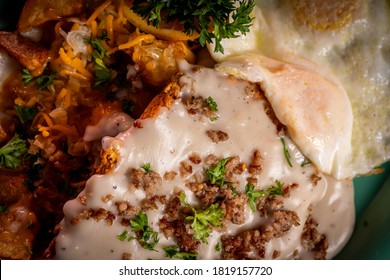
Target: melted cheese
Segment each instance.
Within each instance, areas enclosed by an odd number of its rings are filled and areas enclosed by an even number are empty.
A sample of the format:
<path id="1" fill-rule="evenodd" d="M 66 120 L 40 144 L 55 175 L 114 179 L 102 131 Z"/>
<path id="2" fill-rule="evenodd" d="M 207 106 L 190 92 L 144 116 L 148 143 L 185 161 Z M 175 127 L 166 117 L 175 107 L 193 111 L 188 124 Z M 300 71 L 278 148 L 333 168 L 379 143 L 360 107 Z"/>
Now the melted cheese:
<path id="1" fill-rule="evenodd" d="M 301 234 L 311 206 L 314 216 L 318 222 L 320 232 L 326 234 L 329 243 L 328 258 L 332 258 L 342 247 L 350 236 L 354 222 L 353 189 L 350 181 L 337 181 L 321 174 L 322 179 L 315 186 L 310 178 L 317 170 L 312 166 L 301 167 L 302 155 L 290 140 L 286 138 L 288 148 L 291 152 L 292 167 L 289 166 L 284 155 L 280 138 L 273 123 L 264 110 L 264 100 L 254 98 L 250 96 L 247 82 L 231 78 L 210 68 L 192 72 L 188 66 L 186 73 L 180 80 L 181 89 L 179 98 L 168 108 L 161 108 L 157 117 L 141 121 L 142 128 L 134 126 L 114 138 L 108 137 L 103 139 L 103 149 L 113 148 L 118 150 L 119 159 L 113 171 L 103 175 L 95 175 L 88 181 L 85 189 L 79 196 L 87 197 L 85 206 L 77 199 L 69 201 L 64 206 L 65 217 L 61 224 L 62 228 L 56 240 L 56 256 L 60 259 L 121 259 L 124 253 L 130 253 L 133 259 L 166 259 L 163 248 L 176 243 L 172 238 L 165 238 L 159 227 L 159 220 L 163 217 L 164 206 L 159 205 L 159 209 L 145 211 L 149 219 L 149 224 L 159 235 L 159 241 L 154 251 L 144 250 L 136 240 L 129 241 L 121 241 L 116 237 L 126 230 L 131 231 L 130 227 L 123 227 L 118 216 L 110 226 L 103 220 L 98 222 L 93 219 L 81 220 L 76 224 L 71 223 L 72 218 L 85 209 L 94 209 L 103 208 L 117 214 L 115 202 L 127 200 L 132 206 L 140 206 L 140 202 L 146 195 L 142 189 L 130 190 L 127 173 L 130 168 L 139 168 L 146 163 L 150 163 L 152 169 L 162 175 L 166 172 L 173 171 L 179 172 L 180 161 L 188 161 L 189 154 L 196 152 L 203 158 L 211 154 L 221 157 L 239 156 L 241 161 L 250 164 L 254 150 L 258 149 L 263 159 L 262 170 L 259 176 L 260 187 L 265 189 L 278 180 L 286 184 L 296 183 L 300 186 L 293 190 L 289 198 L 282 198 L 285 209 L 295 211 L 300 219 L 300 225 L 292 228 L 287 234 L 280 238 L 272 240 L 267 244 L 266 258 L 271 258 L 274 250 L 280 250 L 280 258 L 313 258 L 301 245 Z M 224 232 L 213 231 L 208 239 L 208 244 L 202 243 L 198 251 L 198 259 L 216 259 L 220 256 L 214 249 L 222 234 L 233 235 L 245 229 L 258 228 L 264 221 L 258 211 L 252 212 L 248 203 L 245 207 L 245 224 L 237 225 L 227 222 Z M 198 115 L 190 116 L 183 100 L 193 94 L 206 98 L 210 96 L 218 103 L 218 120 L 212 121 Z M 176 190 L 184 191 L 190 204 L 194 205 L 198 204 L 197 198 L 185 185 L 185 178 L 179 175 L 172 181 L 163 181 L 163 186 L 155 194 L 171 197 Z M 205 132 L 209 130 L 220 130 L 229 134 L 229 140 L 214 144 Z M 239 180 L 241 185 L 236 189 L 243 193 L 249 173 L 245 170 Z M 193 164 L 193 174 L 203 171 L 204 164 Z M 110 194 L 113 198 L 107 202 L 103 202 L 102 198 Z"/>

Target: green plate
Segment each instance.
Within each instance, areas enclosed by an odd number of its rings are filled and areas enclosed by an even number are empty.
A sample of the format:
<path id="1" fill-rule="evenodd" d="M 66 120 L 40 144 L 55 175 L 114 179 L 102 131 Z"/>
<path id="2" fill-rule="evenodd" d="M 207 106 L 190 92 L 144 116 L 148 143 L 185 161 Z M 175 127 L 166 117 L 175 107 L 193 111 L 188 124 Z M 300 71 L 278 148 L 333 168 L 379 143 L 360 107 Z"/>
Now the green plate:
<path id="1" fill-rule="evenodd" d="M 355 192 L 356 220 L 356 224 L 354 232 L 348 244 L 335 259 L 390 259 L 390 167 L 390 163 L 387 163 L 382 166 L 385 170 L 382 174 L 374 175 L 367 177 L 358 178 L 354 180 Z M 0 30 L 15 30 L 17 22 L 24 0 L 0 0 Z"/>
<path id="2" fill-rule="evenodd" d="M 381 167 L 385 168 L 385 172 L 377 175 L 373 175 L 366 177 L 354 179 L 356 214 L 356 222 L 354 232 L 346 247 L 342 251 L 335 259 L 354 259 L 377 260 L 381 259 L 386 260 L 390 260 L 390 163 L 388 162 Z"/>

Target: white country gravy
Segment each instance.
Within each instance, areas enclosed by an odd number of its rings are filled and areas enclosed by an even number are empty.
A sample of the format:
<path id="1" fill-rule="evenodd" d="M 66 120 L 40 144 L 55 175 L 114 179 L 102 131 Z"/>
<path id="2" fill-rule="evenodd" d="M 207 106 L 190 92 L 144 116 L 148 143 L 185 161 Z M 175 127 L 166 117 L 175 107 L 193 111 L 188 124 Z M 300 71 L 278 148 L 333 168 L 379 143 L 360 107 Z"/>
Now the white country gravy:
<path id="1" fill-rule="evenodd" d="M 89 179 L 85 188 L 76 199 L 67 202 L 64 207 L 65 218 L 61 223 L 62 228 L 56 239 L 56 259 L 122 259 L 125 253 L 133 259 L 162 259 L 166 257 L 163 247 L 177 244 L 174 237 L 165 237 L 159 226 L 160 220 L 164 216 L 165 205 L 158 204 L 158 210 L 146 210 L 150 227 L 158 233 L 159 241 L 154 250 L 145 250 L 136 239 L 120 241 L 117 237 L 126 229 L 133 236 L 130 226 L 123 226 L 115 202 L 124 201 L 135 207 L 140 207 L 147 193 L 142 189 L 129 188 L 128 171 L 132 168 L 140 169 L 144 164 L 149 163 L 152 170 L 160 174 L 162 178 L 162 187 L 157 190 L 155 195 L 165 195 L 168 201 L 180 190 L 185 192 L 187 202 L 196 207 L 200 203 L 192 191 L 186 187 L 186 180 L 193 180 L 193 174 L 204 173 L 205 163 L 193 164 L 188 159 L 190 154 L 197 153 L 202 160 L 211 154 L 221 158 L 239 156 L 240 161 L 249 165 L 255 150 L 260 151 L 263 160 L 256 189 L 266 189 L 278 180 L 285 185 L 296 183 L 298 187 L 291 190 L 289 198 L 279 195 L 275 196 L 283 202 L 283 209 L 295 211 L 299 218 L 299 225 L 293 226 L 281 237 L 272 239 L 266 243 L 264 258 L 293 259 L 313 259 L 313 254 L 302 245 L 301 238 L 305 222 L 310 214 L 318 223 L 318 231 L 326 236 L 329 245 L 326 258 L 333 258 L 346 243 L 353 229 L 354 217 L 353 186 L 351 181 L 337 181 L 326 175 L 320 174 L 311 164 L 301 167 L 303 156 L 287 136 L 283 136 L 291 156 L 292 168 L 287 162 L 281 141 L 281 137 L 271 119 L 264 110 L 265 100 L 253 97 L 249 83 L 229 77 L 212 69 L 202 68 L 192 72 L 190 65 L 178 82 L 181 87 L 180 96 L 169 108 L 161 108 L 157 117 L 140 121 L 142 128 L 134 126 L 114 138 L 107 137 L 102 140 L 104 150 L 111 148 L 118 150 L 118 160 L 113 170 L 105 175 L 95 175 Z M 201 243 L 197 253 L 197 259 L 219 259 L 221 252 L 215 249 L 222 236 L 233 236 L 245 230 L 258 228 L 268 219 L 261 216 L 259 211 L 252 211 L 248 202 L 245 206 L 245 222 L 240 224 L 224 221 L 225 227 L 212 230 L 207 243 Z M 183 100 L 188 99 L 192 95 L 205 99 L 211 97 L 218 104 L 217 119 L 212 120 L 199 114 L 190 115 Z M 71 223 L 72 219 L 86 209 L 100 209 L 109 210 L 114 216 L 111 226 L 106 220 L 81 219 L 76 223 Z M 209 130 L 226 132 L 229 137 L 226 141 L 214 143 L 207 134 Z M 249 176 L 248 170 L 244 170 L 238 178 L 237 191 L 243 193 Z M 180 162 L 188 162 L 192 167 L 192 173 L 185 176 L 180 175 Z M 171 180 L 164 179 L 164 173 L 176 171 L 178 176 Z M 321 179 L 314 184 L 312 174 L 317 174 Z"/>

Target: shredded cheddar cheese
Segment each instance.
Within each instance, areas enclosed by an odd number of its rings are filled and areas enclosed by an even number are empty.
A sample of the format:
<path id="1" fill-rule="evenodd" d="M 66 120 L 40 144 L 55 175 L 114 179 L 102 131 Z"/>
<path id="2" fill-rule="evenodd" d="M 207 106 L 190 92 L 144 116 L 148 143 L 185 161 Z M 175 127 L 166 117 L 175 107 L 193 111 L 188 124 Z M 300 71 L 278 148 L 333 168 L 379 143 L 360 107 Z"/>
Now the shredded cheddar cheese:
<path id="1" fill-rule="evenodd" d="M 78 58 L 77 57 L 73 58 L 73 59 L 66 54 L 63 48 L 60 48 L 59 53 L 60 56 L 64 64 L 65 64 L 75 69 L 76 70 L 87 79 L 92 79 L 92 75 L 84 66 L 82 61 Z"/>
<path id="2" fill-rule="evenodd" d="M 103 3 L 103 4 L 96 9 L 88 19 L 86 23 L 88 25 L 90 25 L 93 21 L 97 20 L 96 19 L 99 15 L 101 13 L 110 5 L 112 1 L 110 0 Z"/>

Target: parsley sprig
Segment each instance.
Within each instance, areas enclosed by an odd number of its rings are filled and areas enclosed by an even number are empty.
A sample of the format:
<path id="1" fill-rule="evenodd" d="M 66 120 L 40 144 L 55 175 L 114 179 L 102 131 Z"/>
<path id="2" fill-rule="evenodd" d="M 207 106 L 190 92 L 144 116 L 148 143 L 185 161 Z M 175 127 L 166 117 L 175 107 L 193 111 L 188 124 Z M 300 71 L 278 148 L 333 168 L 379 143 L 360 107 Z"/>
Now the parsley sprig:
<path id="1" fill-rule="evenodd" d="M 47 72 L 37 77 L 36 78 L 31 75 L 30 71 L 26 68 L 24 68 L 20 73 L 21 78 L 25 85 L 27 85 L 34 81 L 35 81 L 37 82 L 37 86 L 39 90 L 43 90 L 53 84 L 56 77 L 56 72 L 52 72 L 44 71 Z"/>
<path id="2" fill-rule="evenodd" d="M 0 166 L 3 166 L 7 168 L 15 168 L 21 165 L 22 159 L 25 154 L 26 154 L 27 150 L 26 140 L 21 139 L 18 134 L 15 134 L 13 138 L 7 143 L 2 147 L 0 149 Z"/>
<path id="3" fill-rule="evenodd" d="M 92 46 L 93 50 L 92 57 L 94 61 L 95 81 L 94 86 L 99 86 L 103 84 L 109 80 L 110 76 L 110 71 L 106 65 L 104 61 L 104 58 L 109 57 L 108 53 L 106 51 L 101 42 L 104 41 L 108 41 L 107 33 L 104 30 L 99 37 L 95 38 L 89 38 L 88 43 Z"/>
<path id="4" fill-rule="evenodd" d="M 225 38 L 235 38 L 242 34 L 249 32 L 249 28 L 253 19 L 250 15 L 255 5 L 255 0 L 207 0 L 191 1 L 193 0 L 182 1 L 166 0 L 168 1 L 154 0 L 134 0 L 132 10 L 142 16 L 143 19 L 147 19 L 149 24 L 158 27 L 161 22 L 173 22 L 177 20 L 183 25 L 185 33 L 191 35 L 195 32 L 199 34 L 199 43 L 204 47 L 207 43 L 211 43 L 215 38 L 215 47 L 214 51 L 223 53 L 224 51 L 221 40 Z"/>
<path id="5" fill-rule="evenodd" d="M 246 185 L 245 188 L 245 193 L 247 194 L 250 207 L 253 211 L 256 211 L 256 206 L 255 201 L 262 196 L 268 195 L 271 198 L 277 195 L 283 195 L 284 193 L 283 188 L 283 184 L 279 180 L 275 180 L 275 182 L 276 186 L 272 186 L 264 190 L 259 190 L 255 191 L 254 189 L 254 185 L 250 184 Z"/>
<path id="6" fill-rule="evenodd" d="M 125 230 L 120 234 L 116 237 L 121 241 L 125 241 L 125 240 L 129 241 L 137 239 L 144 248 L 148 250 L 154 250 L 154 248 L 157 244 L 159 242 L 158 233 L 153 231 L 153 230 L 148 224 L 148 217 L 144 212 L 140 211 L 134 218 L 130 220 L 130 224 L 132 231 L 136 233 L 137 237 L 131 236 L 129 232 Z"/>
<path id="7" fill-rule="evenodd" d="M 211 168 L 205 170 L 207 175 L 209 179 L 211 184 L 218 184 L 219 186 L 223 186 L 225 183 L 225 175 L 227 171 L 225 166 L 228 161 L 231 158 L 222 158 L 217 164 Z"/>
<path id="8" fill-rule="evenodd" d="M 181 252 L 178 246 L 168 246 L 163 249 L 165 251 L 165 255 L 170 258 L 173 258 L 187 260 L 196 260 L 197 255 L 196 253 L 188 252 Z"/>
<path id="9" fill-rule="evenodd" d="M 35 106 L 26 106 L 14 105 L 14 108 L 21 123 L 24 124 L 33 120 L 35 116 L 38 112 L 38 108 Z"/>
<path id="10" fill-rule="evenodd" d="M 153 231 L 153 230 L 148 224 L 148 217 L 144 212 L 140 211 L 139 212 L 134 218 L 130 220 L 130 226 L 133 232 L 135 232 L 137 236 L 137 239 L 144 248 L 150 250 L 154 250 L 154 248 L 157 244 L 159 242 L 158 233 Z"/>
<path id="11" fill-rule="evenodd" d="M 195 240 L 200 240 L 205 243 L 208 243 L 207 240 L 208 237 L 212 231 L 211 227 L 216 227 L 222 225 L 222 220 L 224 217 L 224 215 L 221 208 L 220 209 L 218 203 L 213 204 L 202 210 L 198 210 L 185 201 L 186 195 L 182 192 L 180 195 L 180 201 L 182 205 L 189 207 L 192 212 L 192 215 L 186 217 L 185 222 L 191 223 L 191 227 L 194 232 L 193 236 Z"/>
<path id="12" fill-rule="evenodd" d="M 209 108 L 212 112 L 217 112 L 218 110 L 218 105 L 213 98 L 209 96 L 205 99 L 205 103 Z"/>
<path id="13" fill-rule="evenodd" d="M 31 74 L 29 70 L 26 68 L 25 68 L 21 70 L 20 75 L 22 79 L 22 80 L 26 86 L 27 85 L 30 84 L 34 79 L 34 78 Z"/>
<path id="14" fill-rule="evenodd" d="M 151 165 L 150 163 L 146 163 L 142 165 L 141 168 L 147 173 L 153 172 L 152 167 L 151 169 Z"/>

